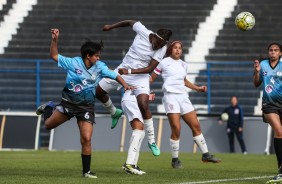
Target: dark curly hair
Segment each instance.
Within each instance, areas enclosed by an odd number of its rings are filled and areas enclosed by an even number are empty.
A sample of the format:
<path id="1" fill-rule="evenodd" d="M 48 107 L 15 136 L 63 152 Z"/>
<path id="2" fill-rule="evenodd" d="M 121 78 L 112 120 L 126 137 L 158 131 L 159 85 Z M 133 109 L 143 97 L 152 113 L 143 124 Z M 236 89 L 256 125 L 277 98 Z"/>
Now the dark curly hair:
<path id="1" fill-rule="evenodd" d="M 103 43 L 101 40 L 100 43 L 96 43 L 89 40 L 87 41 L 82 45 L 80 50 L 81 54 L 82 59 L 83 58 L 86 58 L 87 55 L 91 56 L 99 52 L 100 50 L 101 52 L 104 47 Z"/>

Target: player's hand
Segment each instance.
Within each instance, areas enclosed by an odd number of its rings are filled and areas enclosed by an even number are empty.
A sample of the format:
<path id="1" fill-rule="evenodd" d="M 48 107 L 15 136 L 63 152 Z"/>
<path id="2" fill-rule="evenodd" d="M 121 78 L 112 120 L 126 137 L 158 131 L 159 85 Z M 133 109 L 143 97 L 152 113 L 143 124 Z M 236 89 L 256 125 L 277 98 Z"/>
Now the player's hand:
<path id="1" fill-rule="evenodd" d="M 155 100 L 155 94 L 152 90 L 149 95 L 149 101 L 151 101 Z"/>
<path id="2" fill-rule="evenodd" d="M 137 88 L 133 86 L 128 86 L 128 85 L 124 87 L 124 89 L 125 91 L 130 90 L 135 90 Z"/>
<path id="3" fill-rule="evenodd" d="M 128 73 L 128 69 L 123 68 L 119 68 L 118 71 L 119 74 L 122 75 L 127 75 Z"/>
<path id="4" fill-rule="evenodd" d="M 254 68 L 255 72 L 259 72 L 260 70 L 260 64 L 258 60 L 255 60 L 254 63 Z"/>
<path id="5" fill-rule="evenodd" d="M 53 40 L 57 40 L 59 36 L 59 29 L 51 29 L 52 38 Z"/>
<path id="6" fill-rule="evenodd" d="M 110 25 L 104 25 L 103 30 L 104 31 L 110 31 L 112 28 L 112 26 Z"/>
<path id="7" fill-rule="evenodd" d="M 197 91 L 200 92 L 207 92 L 207 86 L 202 86 L 198 87 Z"/>
<path id="8" fill-rule="evenodd" d="M 241 127 L 239 127 L 238 130 L 239 132 L 243 132 L 243 128 Z"/>

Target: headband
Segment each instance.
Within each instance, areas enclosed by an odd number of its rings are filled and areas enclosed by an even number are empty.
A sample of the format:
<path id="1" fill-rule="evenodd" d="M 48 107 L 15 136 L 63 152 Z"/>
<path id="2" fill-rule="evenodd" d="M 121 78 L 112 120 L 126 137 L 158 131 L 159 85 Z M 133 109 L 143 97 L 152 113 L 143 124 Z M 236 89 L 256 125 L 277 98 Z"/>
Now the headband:
<path id="1" fill-rule="evenodd" d="M 167 42 L 166 40 L 156 33 L 154 34 L 160 39 Z"/>

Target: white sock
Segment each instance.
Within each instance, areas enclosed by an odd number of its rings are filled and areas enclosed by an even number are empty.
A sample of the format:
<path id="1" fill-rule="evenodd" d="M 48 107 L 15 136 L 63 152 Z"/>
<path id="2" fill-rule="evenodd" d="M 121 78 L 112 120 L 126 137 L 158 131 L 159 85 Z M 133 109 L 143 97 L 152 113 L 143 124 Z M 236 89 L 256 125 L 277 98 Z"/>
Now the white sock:
<path id="1" fill-rule="evenodd" d="M 208 152 L 208 148 L 204 137 L 202 133 L 200 135 L 193 137 L 193 138 L 195 142 L 202 152 L 202 153 L 206 153 Z"/>
<path id="2" fill-rule="evenodd" d="M 143 131 L 141 130 L 133 130 L 132 133 L 130 140 L 129 145 L 128 153 L 126 163 L 127 164 L 135 165 L 135 158 L 138 151 L 138 148 L 140 140 L 143 134 Z"/>
<path id="3" fill-rule="evenodd" d="M 140 150 L 142 143 L 143 140 L 145 135 L 145 131 L 143 130 L 141 134 L 141 135 L 137 149 L 137 150 L 134 160 L 134 164 L 136 167 L 138 162 Z"/>
<path id="4" fill-rule="evenodd" d="M 146 132 L 147 132 L 148 140 L 149 144 L 155 143 L 155 138 L 154 131 L 153 120 L 151 117 L 150 119 L 144 120 L 144 124 Z"/>
<path id="5" fill-rule="evenodd" d="M 116 111 L 116 108 L 113 104 L 110 98 L 109 99 L 106 103 L 103 103 L 104 108 L 112 115 L 114 115 Z"/>
<path id="6" fill-rule="evenodd" d="M 170 144 L 171 148 L 172 158 L 178 158 L 179 154 L 179 146 L 180 140 L 181 139 L 177 140 L 170 139 Z"/>

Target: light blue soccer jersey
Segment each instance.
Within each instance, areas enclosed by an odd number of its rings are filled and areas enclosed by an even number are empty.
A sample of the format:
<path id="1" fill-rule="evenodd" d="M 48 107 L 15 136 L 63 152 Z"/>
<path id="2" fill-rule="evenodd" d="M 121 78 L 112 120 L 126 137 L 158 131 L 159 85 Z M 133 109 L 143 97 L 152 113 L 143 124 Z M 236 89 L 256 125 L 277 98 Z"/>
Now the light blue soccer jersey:
<path id="1" fill-rule="evenodd" d="M 281 107 L 282 101 L 282 61 L 279 61 L 275 68 L 272 68 L 269 62 L 269 60 L 263 60 L 260 64 L 261 69 L 260 72 L 260 79 L 263 83 L 264 84 L 263 87 L 264 87 L 263 92 L 263 98 L 262 96 L 263 103 L 265 103 L 273 105 L 279 107 Z"/>
<path id="2" fill-rule="evenodd" d="M 106 64 L 98 60 L 91 68 L 87 69 L 81 57 L 77 57 L 71 58 L 60 55 L 58 57 L 58 66 L 66 70 L 67 71 L 66 84 L 62 94 L 63 100 L 69 101 L 70 103 L 83 105 L 92 104 L 95 102 L 96 87 L 101 79 L 105 77 L 113 79 L 117 79 L 116 78 L 118 74 L 108 68 Z"/>

